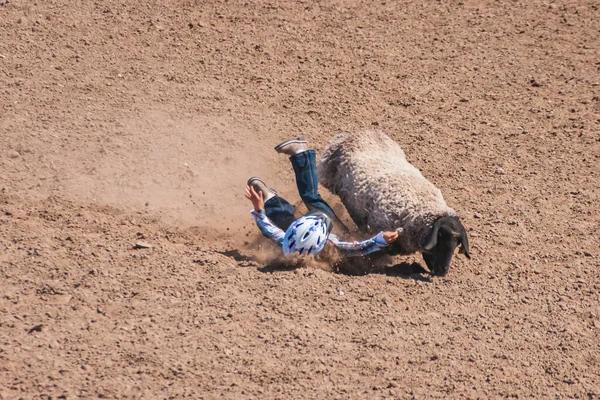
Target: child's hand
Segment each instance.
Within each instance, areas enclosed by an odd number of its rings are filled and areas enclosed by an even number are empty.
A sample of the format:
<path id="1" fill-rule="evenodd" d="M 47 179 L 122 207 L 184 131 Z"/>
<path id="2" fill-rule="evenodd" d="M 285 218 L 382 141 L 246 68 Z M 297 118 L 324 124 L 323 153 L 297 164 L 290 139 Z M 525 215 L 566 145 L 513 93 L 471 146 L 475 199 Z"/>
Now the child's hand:
<path id="1" fill-rule="evenodd" d="M 383 232 L 383 238 L 385 239 L 386 243 L 390 244 L 394 242 L 398 239 L 399 234 L 398 231 L 387 231 Z"/>
<path id="2" fill-rule="evenodd" d="M 245 193 L 245 197 L 251 201 L 254 207 L 254 210 L 257 211 L 262 210 L 264 207 L 263 193 L 261 192 L 256 192 L 254 188 L 251 186 L 247 186 Z"/>

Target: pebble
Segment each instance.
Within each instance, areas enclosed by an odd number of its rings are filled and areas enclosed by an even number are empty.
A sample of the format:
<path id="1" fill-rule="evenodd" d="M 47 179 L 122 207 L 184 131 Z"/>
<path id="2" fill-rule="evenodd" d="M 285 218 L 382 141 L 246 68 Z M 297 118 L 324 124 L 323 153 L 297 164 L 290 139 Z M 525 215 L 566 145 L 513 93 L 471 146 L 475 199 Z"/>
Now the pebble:
<path id="1" fill-rule="evenodd" d="M 506 173 L 504 169 L 500 167 L 496 168 L 496 169 L 495 173 L 499 175 L 505 175 Z"/>
<path id="2" fill-rule="evenodd" d="M 481 219 L 482 217 L 482 215 L 476 212 L 474 214 L 474 218 Z"/>
<path id="3" fill-rule="evenodd" d="M 10 150 L 7 155 L 8 155 L 9 158 L 14 159 L 18 158 L 20 155 L 17 151 L 13 150 Z"/>
<path id="4" fill-rule="evenodd" d="M 28 330 L 28 334 L 32 334 L 34 332 L 42 332 L 44 325 L 42 324 L 38 324 L 40 325 L 37 325 Z"/>

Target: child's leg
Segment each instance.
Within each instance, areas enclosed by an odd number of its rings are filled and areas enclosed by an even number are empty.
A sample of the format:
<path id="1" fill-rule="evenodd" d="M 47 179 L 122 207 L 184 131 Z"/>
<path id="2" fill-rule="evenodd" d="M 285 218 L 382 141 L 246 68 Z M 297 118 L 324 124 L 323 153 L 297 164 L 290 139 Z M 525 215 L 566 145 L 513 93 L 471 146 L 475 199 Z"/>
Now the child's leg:
<path id="1" fill-rule="evenodd" d="M 266 215 L 276 226 L 285 231 L 288 230 L 287 229 L 295 219 L 294 216 L 294 209 L 292 205 L 283 198 L 278 196 L 274 196 L 265 202 L 264 206 Z"/>
<path id="2" fill-rule="evenodd" d="M 337 219 L 334 212 L 321 196 L 318 192 L 318 181 L 316 163 L 316 152 L 313 150 L 307 150 L 289 157 L 295 172 L 297 186 L 300 196 L 307 207 L 310 211 L 318 210 L 323 212 L 333 219 Z"/>

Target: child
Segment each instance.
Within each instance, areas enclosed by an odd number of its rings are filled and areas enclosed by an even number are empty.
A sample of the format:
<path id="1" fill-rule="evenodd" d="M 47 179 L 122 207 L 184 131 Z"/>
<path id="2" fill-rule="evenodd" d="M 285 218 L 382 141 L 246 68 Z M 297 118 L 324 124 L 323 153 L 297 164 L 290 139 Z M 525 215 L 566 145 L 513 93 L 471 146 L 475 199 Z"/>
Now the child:
<path id="1" fill-rule="evenodd" d="M 317 255 L 329 240 L 345 257 L 364 255 L 383 249 L 395 241 L 398 237 L 398 231 L 381 232 L 372 238 L 359 242 L 343 242 L 335 235 L 331 233 L 333 225 L 332 220 L 337 218 L 334 212 L 318 192 L 318 185 L 316 165 L 316 154 L 314 150 L 309 150 L 305 139 L 301 137 L 286 141 L 275 147 L 276 152 L 289 155 L 296 177 L 296 182 L 299 194 L 309 211 L 307 215 L 295 220 L 293 207 L 273 190 L 269 188 L 261 178 L 253 177 L 248 180 L 245 197 L 251 201 L 254 207 L 251 213 L 263 235 L 282 246 L 283 251 L 286 256 L 296 253 L 303 255 Z"/>

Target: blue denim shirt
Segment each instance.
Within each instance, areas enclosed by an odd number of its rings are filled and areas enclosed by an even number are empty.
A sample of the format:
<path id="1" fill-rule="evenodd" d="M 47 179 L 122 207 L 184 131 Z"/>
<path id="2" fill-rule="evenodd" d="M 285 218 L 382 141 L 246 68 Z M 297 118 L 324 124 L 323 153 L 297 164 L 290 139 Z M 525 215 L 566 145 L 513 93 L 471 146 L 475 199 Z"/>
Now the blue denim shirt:
<path id="1" fill-rule="evenodd" d="M 347 242 L 342 241 L 334 234 L 329 235 L 328 240 L 335 246 L 336 246 L 343 256 L 350 257 L 366 255 L 379 250 L 388 246 L 388 244 L 383 237 L 383 232 L 380 232 L 372 238 L 363 241 Z M 284 231 L 272 223 L 270 219 L 266 215 L 264 210 L 256 211 L 252 209 L 251 213 L 258 227 L 263 235 L 282 247 L 285 234 Z"/>

